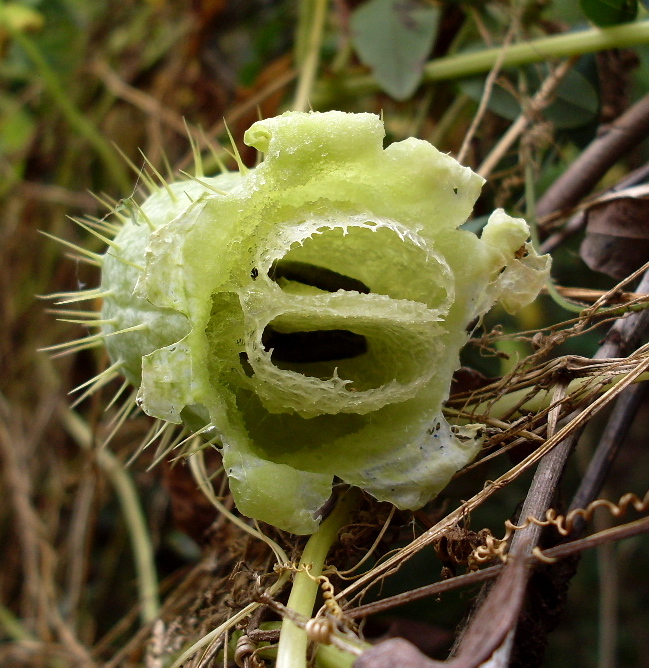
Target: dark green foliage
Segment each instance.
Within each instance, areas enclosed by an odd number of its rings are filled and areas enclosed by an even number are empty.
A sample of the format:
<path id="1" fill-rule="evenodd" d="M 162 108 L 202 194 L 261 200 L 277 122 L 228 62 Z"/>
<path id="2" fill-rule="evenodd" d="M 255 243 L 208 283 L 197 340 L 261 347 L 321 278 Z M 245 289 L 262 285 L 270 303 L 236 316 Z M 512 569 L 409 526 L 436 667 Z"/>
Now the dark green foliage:
<path id="1" fill-rule="evenodd" d="M 423 67 L 436 39 L 441 13 L 440 7 L 418 0 L 371 0 L 355 10 L 351 22 L 354 45 L 361 60 L 372 69 L 374 75 L 384 90 L 398 101 L 409 97 L 420 83 Z"/>
<path id="2" fill-rule="evenodd" d="M 598 26 L 610 26 L 632 21 L 636 18 L 638 9 L 637 0 L 580 0 L 580 5 L 586 17 Z"/>

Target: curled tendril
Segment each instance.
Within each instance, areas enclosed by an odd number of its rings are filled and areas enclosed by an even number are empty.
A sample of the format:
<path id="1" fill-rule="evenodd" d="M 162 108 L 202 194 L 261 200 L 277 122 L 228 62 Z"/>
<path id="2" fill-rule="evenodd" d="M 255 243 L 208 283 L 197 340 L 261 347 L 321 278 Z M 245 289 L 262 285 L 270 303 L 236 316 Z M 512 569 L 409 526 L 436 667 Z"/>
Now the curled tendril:
<path id="1" fill-rule="evenodd" d="M 528 516 L 522 524 L 517 525 L 508 520 L 504 522 L 506 530 L 503 538 L 499 539 L 490 534 L 484 535 L 484 544 L 476 547 L 469 559 L 474 563 L 485 563 L 497 558 L 504 562 L 507 561 L 509 543 L 514 533 L 524 529 L 532 524 L 542 527 L 554 526 L 563 537 L 567 536 L 572 532 L 576 519 L 582 519 L 588 522 L 597 508 L 606 508 L 612 516 L 617 518 L 625 515 L 631 506 L 637 513 L 643 513 L 649 510 L 649 491 L 641 498 L 633 493 L 626 493 L 615 503 L 605 499 L 597 499 L 584 508 L 573 509 L 566 515 L 559 515 L 555 509 L 551 508 L 546 511 L 545 520 Z M 544 556 L 538 546 L 533 552 L 537 558 L 548 563 L 553 563 L 555 559 Z"/>

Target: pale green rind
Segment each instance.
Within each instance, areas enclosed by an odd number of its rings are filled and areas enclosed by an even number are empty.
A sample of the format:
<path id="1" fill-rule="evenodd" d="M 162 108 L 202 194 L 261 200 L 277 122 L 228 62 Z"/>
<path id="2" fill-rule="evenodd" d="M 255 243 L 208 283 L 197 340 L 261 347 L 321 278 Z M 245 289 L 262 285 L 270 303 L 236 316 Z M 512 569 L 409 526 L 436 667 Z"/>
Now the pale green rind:
<path id="1" fill-rule="evenodd" d="M 114 242 L 118 248 L 109 250 L 103 257 L 101 291 L 111 290 L 111 294 L 103 299 L 102 319 L 115 320 L 115 324 L 104 326 L 102 332 L 107 334 L 139 325 L 146 325 L 142 330 L 107 337 L 104 342 L 113 361 L 123 361 L 122 371 L 135 386 L 140 385 L 142 357 L 156 349 L 178 340 L 188 332 L 187 320 L 176 311 L 164 310 L 154 306 L 135 290 L 141 275 L 140 268 L 144 268 L 146 249 L 150 241 L 151 227 L 160 228 L 192 206 L 192 202 L 197 199 L 212 187 L 223 189 L 233 189 L 241 182 L 239 173 L 204 179 L 202 183 L 192 180 L 173 183 L 156 191 L 139 208 L 134 205 L 130 208 L 131 216 L 116 236 Z"/>
<path id="2" fill-rule="evenodd" d="M 274 524 L 277 517 L 292 532 L 302 534 L 311 534 L 317 530 L 320 519 L 319 511 L 330 497 L 333 475 L 306 472 L 284 464 L 277 464 L 260 458 L 245 450 L 241 451 L 235 447 L 225 447 L 223 460 L 225 469 L 228 475 L 231 492 L 236 500 L 239 511 L 248 516 L 263 520 Z"/>

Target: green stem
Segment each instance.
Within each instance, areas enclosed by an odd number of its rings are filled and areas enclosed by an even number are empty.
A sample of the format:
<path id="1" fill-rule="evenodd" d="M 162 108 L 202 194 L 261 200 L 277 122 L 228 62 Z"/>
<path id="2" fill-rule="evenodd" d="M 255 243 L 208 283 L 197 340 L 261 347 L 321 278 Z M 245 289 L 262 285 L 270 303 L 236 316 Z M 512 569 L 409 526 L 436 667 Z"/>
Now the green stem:
<path id="1" fill-rule="evenodd" d="M 302 52 L 299 56 L 304 58 L 300 64 L 300 71 L 296 95 L 293 107 L 294 111 L 307 111 L 311 92 L 317 71 L 328 2 L 328 0 L 316 0 L 312 11 L 308 12 L 308 17 L 311 21 L 309 28 L 307 41 Z"/>
<path id="2" fill-rule="evenodd" d="M 569 312 L 577 313 L 581 313 L 588 307 L 585 305 L 576 303 L 564 298 L 556 288 L 550 277 L 545 286 L 550 296 L 555 303 Z"/>
<path id="3" fill-rule="evenodd" d="M 318 668 L 351 668 L 357 659 L 356 655 L 341 650 L 331 645 L 327 645 L 319 644 L 317 649 L 316 658 L 316 664 Z M 372 646 L 368 645 L 367 650 Z"/>
<path id="4" fill-rule="evenodd" d="M 340 498 L 335 509 L 323 522 L 318 531 L 310 537 L 305 548 L 299 565 L 301 569 L 296 573 L 287 607 L 306 617 L 311 617 L 318 590 L 318 584 L 315 580 L 321 573 L 327 553 L 335 540 L 339 531 L 347 522 L 351 513 L 358 503 L 359 491 L 353 488 Z M 287 619 L 284 619 L 280 635 L 276 668 L 306 668 L 306 662 L 308 639 L 305 631 Z"/>
<path id="5" fill-rule="evenodd" d="M 5 636 L 16 642 L 38 642 L 38 639 L 27 630 L 19 619 L 9 609 L 0 604 L 0 626 Z"/>
<path id="6" fill-rule="evenodd" d="M 501 66 L 506 67 L 519 66 L 554 59 L 558 59 L 603 50 L 618 48 L 625 48 L 649 43 L 649 21 L 645 21 L 606 28 L 592 28 L 584 31 L 570 32 L 511 45 L 507 47 Z M 473 52 L 449 56 L 430 61 L 425 67 L 422 79 L 427 82 L 462 78 L 484 73 L 489 71 L 497 61 L 502 51 L 502 46 Z M 329 104 L 331 95 L 360 95 L 377 92 L 380 88 L 373 76 L 365 75 L 338 81 L 330 91 L 323 88 L 314 103 L 314 108 Z"/>

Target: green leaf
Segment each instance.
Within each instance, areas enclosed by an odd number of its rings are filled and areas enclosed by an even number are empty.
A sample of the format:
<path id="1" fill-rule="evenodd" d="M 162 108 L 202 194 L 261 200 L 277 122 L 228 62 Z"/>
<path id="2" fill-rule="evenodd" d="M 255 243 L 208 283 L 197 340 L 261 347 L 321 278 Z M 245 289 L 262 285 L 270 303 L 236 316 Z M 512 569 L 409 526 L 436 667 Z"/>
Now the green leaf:
<path id="1" fill-rule="evenodd" d="M 29 7 L 13 2 L 9 2 L 0 6 L 0 25 L 10 25 L 13 29 L 22 31 L 31 30 L 40 30 L 44 24 L 43 16 L 37 11 Z"/>
<path id="2" fill-rule="evenodd" d="M 35 122 L 32 116 L 27 109 L 23 107 L 13 98 L 4 95 L 0 95 L 0 154 L 8 155 L 25 150 L 32 137 L 35 130 Z"/>
<path id="3" fill-rule="evenodd" d="M 610 26 L 632 21 L 636 18 L 638 9 L 637 0 L 580 0 L 580 5 L 582 10 L 586 17 L 598 26 Z"/>
<path id="4" fill-rule="evenodd" d="M 441 8 L 416 0 L 370 0 L 353 12 L 351 23 L 354 45 L 361 61 L 372 69 L 374 75 L 384 91 L 397 100 L 407 99 L 412 94 L 420 82 L 425 63 L 434 43 L 438 30 Z"/>
<path id="5" fill-rule="evenodd" d="M 560 129 L 573 129 L 590 123 L 599 111 L 599 99 L 597 90 L 584 74 L 578 70 L 571 70 L 557 88 L 554 102 L 544 111 L 544 116 Z M 508 120 L 515 120 L 522 112 L 521 106 L 516 98 L 504 88 L 496 86 L 492 91 L 488 106 L 491 111 Z M 473 77 L 460 82 L 461 91 L 476 101 L 481 100 L 484 89 L 484 77 Z M 525 75 L 532 95 L 539 88 L 540 82 L 537 72 L 533 67 L 525 68 Z"/>
<path id="6" fill-rule="evenodd" d="M 566 76 L 557 88 L 555 101 L 547 109 L 545 115 L 558 129 L 572 129 L 583 126 L 593 121 L 599 110 L 599 96 L 597 91 L 589 80 L 580 72 L 572 69 Z"/>

